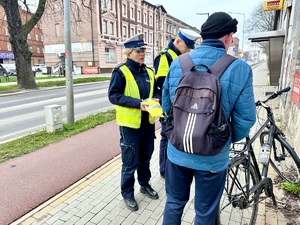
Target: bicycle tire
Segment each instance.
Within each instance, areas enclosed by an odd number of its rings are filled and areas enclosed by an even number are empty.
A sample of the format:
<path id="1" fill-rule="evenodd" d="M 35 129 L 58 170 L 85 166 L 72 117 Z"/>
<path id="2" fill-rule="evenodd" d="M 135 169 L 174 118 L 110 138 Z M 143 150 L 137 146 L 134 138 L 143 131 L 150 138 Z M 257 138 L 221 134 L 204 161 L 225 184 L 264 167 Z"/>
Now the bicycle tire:
<path id="1" fill-rule="evenodd" d="M 234 161 L 228 168 L 227 176 L 225 184 L 225 188 L 220 202 L 218 213 L 216 220 L 216 224 L 228 225 L 235 224 L 242 224 L 255 225 L 258 213 L 258 198 L 254 199 L 250 204 L 249 199 L 247 196 L 247 187 L 249 191 L 249 189 L 255 185 L 259 181 L 259 177 L 252 163 L 250 163 L 248 159 L 240 157 L 242 158 Z M 248 183 L 244 177 L 248 174 L 250 174 L 250 179 Z M 245 166 L 247 161 L 250 166 Z M 238 176 L 233 176 L 235 172 Z M 237 205 L 237 197 L 239 200 Z M 242 204 L 242 206 L 238 205 L 238 204 Z"/>
<path id="2" fill-rule="evenodd" d="M 300 181 L 300 160 L 298 156 L 294 150 L 290 147 L 290 148 L 286 147 L 281 140 L 283 140 L 283 137 L 280 141 L 278 136 L 274 134 L 274 137 L 272 147 L 272 151 L 270 159 L 270 163 L 273 168 L 278 175 L 285 181 L 287 181 L 293 183 L 299 183 Z M 268 136 L 268 133 L 269 132 L 265 131 L 261 133 L 260 137 L 260 141 L 261 145 L 267 140 Z M 276 161 L 275 157 L 274 152 L 274 146 L 276 149 L 276 153 L 279 157 Z"/>

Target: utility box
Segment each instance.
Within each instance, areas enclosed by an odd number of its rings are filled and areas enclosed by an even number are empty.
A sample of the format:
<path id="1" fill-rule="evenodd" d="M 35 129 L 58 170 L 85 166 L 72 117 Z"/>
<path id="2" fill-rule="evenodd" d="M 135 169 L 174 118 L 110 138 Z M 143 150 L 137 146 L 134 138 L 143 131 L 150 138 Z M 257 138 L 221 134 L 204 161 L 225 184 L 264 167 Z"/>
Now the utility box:
<path id="1" fill-rule="evenodd" d="M 46 131 L 49 133 L 51 133 L 57 130 L 63 129 L 61 128 L 63 127 L 62 120 L 62 110 L 60 105 L 55 104 L 53 105 L 44 106 L 45 111 L 46 127 Z"/>

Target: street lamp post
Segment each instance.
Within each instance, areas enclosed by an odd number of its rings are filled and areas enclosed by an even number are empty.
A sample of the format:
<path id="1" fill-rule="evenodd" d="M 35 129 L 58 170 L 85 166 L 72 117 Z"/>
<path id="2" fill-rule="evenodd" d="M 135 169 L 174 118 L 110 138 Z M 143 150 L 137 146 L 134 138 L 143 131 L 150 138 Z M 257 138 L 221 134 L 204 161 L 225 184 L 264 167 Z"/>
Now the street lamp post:
<path id="1" fill-rule="evenodd" d="M 243 15 L 243 24 L 242 39 L 242 54 L 244 51 L 244 35 L 245 21 L 245 14 L 244 13 L 234 12 L 227 12 L 231 14 L 236 14 Z"/>
<path id="2" fill-rule="evenodd" d="M 209 17 L 209 13 L 195 13 L 198 15 L 207 15 L 207 17 Z"/>
<path id="3" fill-rule="evenodd" d="M 207 19 L 210 15 L 209 13 L 196 13 L 196 15 L 207 15 Z M 201 31 L 201 26 L 200 29 Z"/>

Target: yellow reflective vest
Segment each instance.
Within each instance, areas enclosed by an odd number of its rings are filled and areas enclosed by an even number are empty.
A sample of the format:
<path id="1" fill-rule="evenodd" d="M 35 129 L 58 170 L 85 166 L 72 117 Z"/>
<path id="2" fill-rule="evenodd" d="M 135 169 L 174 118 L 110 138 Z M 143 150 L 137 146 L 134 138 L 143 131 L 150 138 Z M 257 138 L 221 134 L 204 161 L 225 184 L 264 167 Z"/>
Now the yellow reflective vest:
<path id="1" fill-rule="evenodd" d="M 116 121 L 119 126 L 124 126 L 132 128 L 140 128 L 141 122 L 142 113 L 141 109 L 125 107 L 117 105 L 116 106 Z M 129 69 L 126 65 L 123 65 L 119 68 L 125 77 L 126 81 L 126 87 L 125 85 L 124 95 L 140 99 L 140 95 L 137 83 L 136 82 L 133 75 Z M 149 98 L 153 98 L 154 84 L 154 72 L 150 69 L 146 67 L 147 72 L 150 80 L 150 89 Z M 151 117 L 149 113 L 149 123 L 154 124 L 155 122 L 155 117 Z"/>
<path id="2" fill-rule="evenodd" d="M 169 66 L 167 56 L 166 54 L 169 53 L 172 59 L 173 60 L 177 58 L 178 56 L 173 50 L 169 49 L 166 51 L 167 50 L 162 50 L 160 53 L 160 60 L 158 68 L 156 72 L 155 79 L 158 79 L 160 77 L 166 77 L 168 73 L 169 69 Z"/>

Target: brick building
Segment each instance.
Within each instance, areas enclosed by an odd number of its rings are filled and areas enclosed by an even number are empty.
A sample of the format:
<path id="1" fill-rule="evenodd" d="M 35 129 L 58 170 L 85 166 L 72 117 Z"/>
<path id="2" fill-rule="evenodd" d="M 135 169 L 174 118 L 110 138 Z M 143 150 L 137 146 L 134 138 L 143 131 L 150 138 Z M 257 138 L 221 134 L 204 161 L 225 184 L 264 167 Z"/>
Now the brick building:
<path id="1" fill-rule="evenodd" d="M 81 1 L 76 1 L 78 5 L 71 3 L 71 26 L 72 54 L 74 65 L 85 68 L 86 67 L 95 68 L 97 69 L 88 71 L 109 72 L 116 65 L 124 61 L 122 53 L 123 47 L 121 42 L 138 33 L 143 33 L 145 41 L 147 44 L 145 63 L 149 66 L 153 66 L 153 58 L 168 42 L 170 38 L 174 38 L 180 27 L 187 28 L 200 32 L 197 28 L 192 27 L 185 23 L 168 14 L 165 8 L 161 5 L 154 5 L 149 2 L 141 0 L 106 0 L 84 1 L 85 7 L 80 7 Z M 64 29 L 63 6 L 61 1 L 55 1 L 45 12 L 43 16 L 43 25 L 45 52 L 45 61 L 47 66 L 59 66 L 61 62 L 61 57 L 65 51 L 64 46 Z"/>
<path id="2" fill-rule="evenodd" d="M 43 64 L 44 62 L 44 48 L 43 39 L 42 22 L 40 21 L 31 31 L 27 38 L 27 42 L 32 53 L 32 57 L 31 59 L 32 65 L 37 64 Z M 7 18 L 5 14 L 5 12 L 2 6 L 0 6 L 0 25 L 1 23 L 0 32 L 0 63 L 14 63 L 14 55 L 12 51 L 12 47 L 10 42 L 9 39 L 9 34 L 7 22 Z M 27 17 L 30 15 L 20 8 L 20 13 L 22 21 L 25 21 Z"/>

